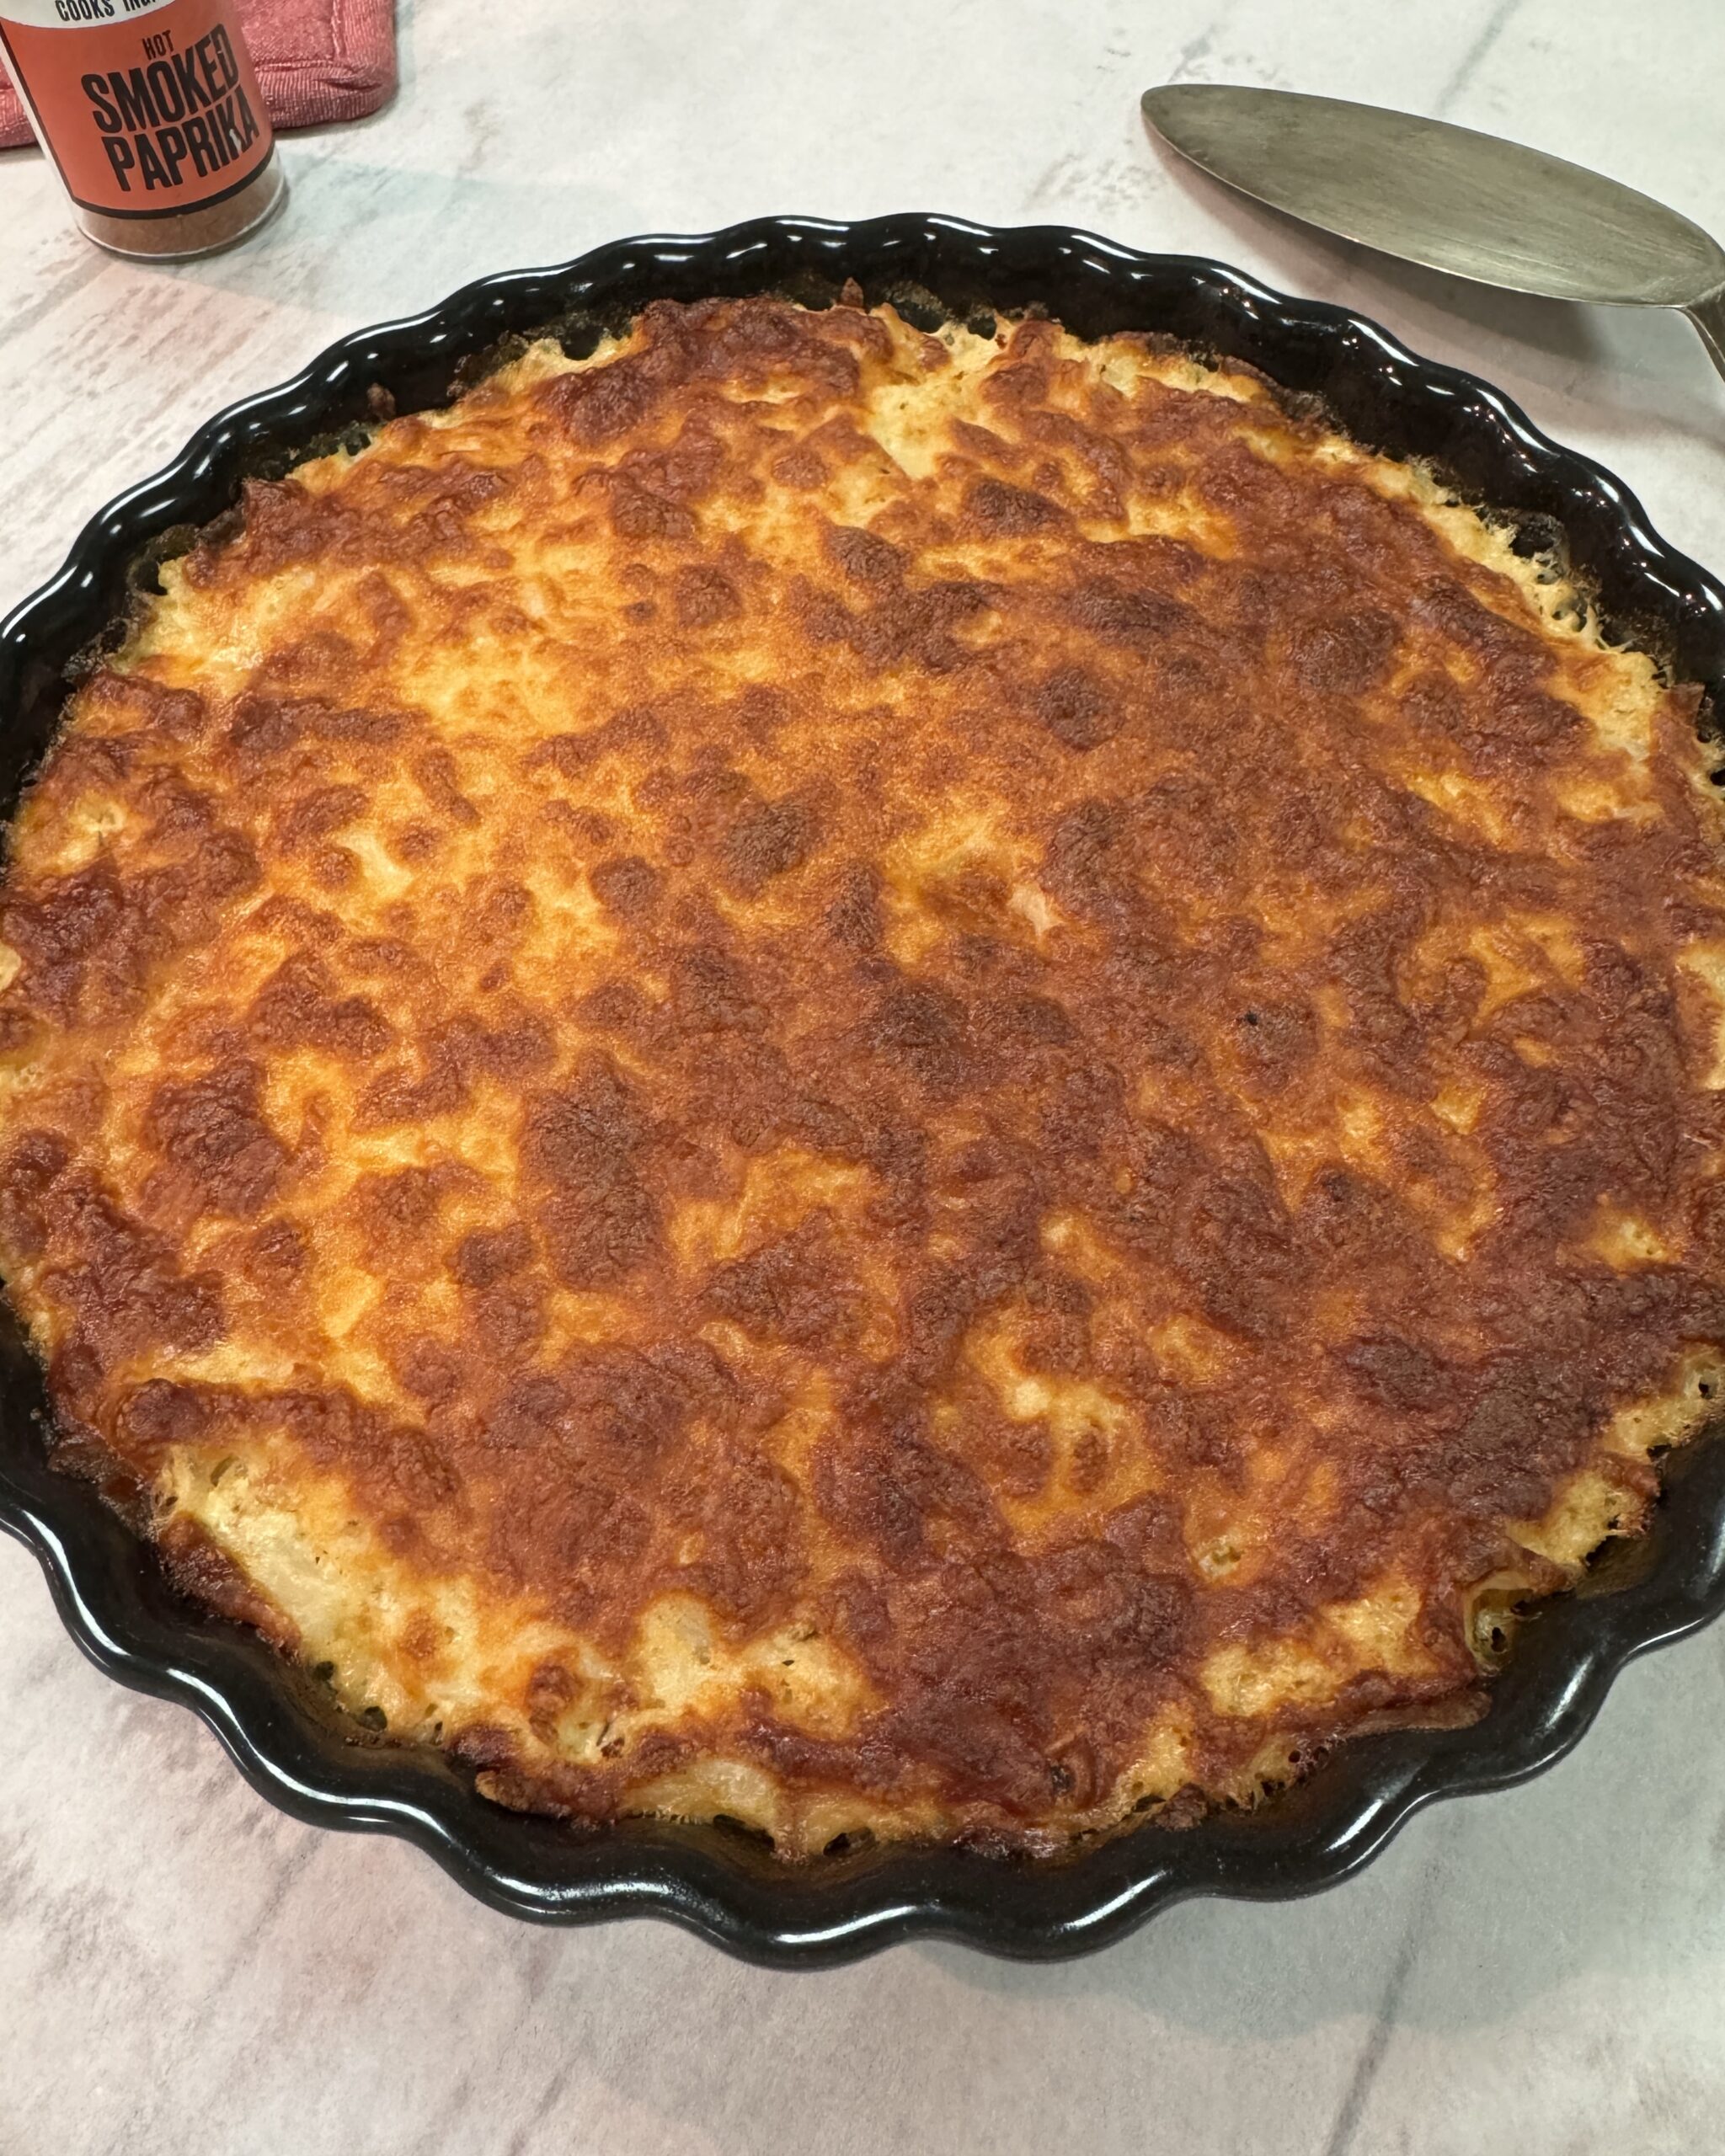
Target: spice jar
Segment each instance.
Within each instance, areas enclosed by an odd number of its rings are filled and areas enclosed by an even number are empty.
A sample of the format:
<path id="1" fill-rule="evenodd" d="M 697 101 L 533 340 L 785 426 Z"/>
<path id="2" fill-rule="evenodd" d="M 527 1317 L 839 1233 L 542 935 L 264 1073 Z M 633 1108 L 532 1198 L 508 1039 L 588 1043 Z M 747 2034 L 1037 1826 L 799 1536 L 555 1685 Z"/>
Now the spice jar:
<path id="1" fill-rule="evenodd" d="M 180 259 L 213 252 L 257 229 L 286 199 L 286 180 L 275 152 L 271 126 L 230 0 L 0 0 L 0 51 L 40 140 L 71 195 L 77 222 L 88 237 L 112 251 L 131 256 Z"/>

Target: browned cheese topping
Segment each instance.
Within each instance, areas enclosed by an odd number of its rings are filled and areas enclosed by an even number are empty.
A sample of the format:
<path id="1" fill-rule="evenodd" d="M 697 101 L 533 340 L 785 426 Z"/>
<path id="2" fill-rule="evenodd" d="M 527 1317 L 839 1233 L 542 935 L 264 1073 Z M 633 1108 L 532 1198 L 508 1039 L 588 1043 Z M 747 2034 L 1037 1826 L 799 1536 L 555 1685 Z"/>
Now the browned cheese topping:
<path id="1" fill-rule="evenodd" d="M 757 301 L 659 307 L 583 361 L 542 343 L 460 399 L 266 485 L 167 573 L 120 654 L 88 680 L 16 822 L 0 921 L 0 1262 L 45 1360 L 66 1444 L 140 1510 L 192 1590 L 259 1624 L 393 1736 L 451 1744 L 502 1801 L 595 1819 L 636 1811 L 742 1818 L 796 1854 L 848 1833 L 933 1834 L 1040 1848 L 1164 1801 L 1247 1800 L 1351 1730 L 1475 1710 L 1483 1640 L 1516 1596 L 1563 1584 L 1604 1535 L 1636 1528 L 1657 1485 L 1648 1454 L 1698 1423 L 1725 1344 L 1720 825 L 1688 698 L 1597 635 L 1575 593 L 1417 472 L 1287 415 L 1260 383 L 1121 337 L 1087 347 L 1047 322 L 925 336 L 889 312 Z"/>

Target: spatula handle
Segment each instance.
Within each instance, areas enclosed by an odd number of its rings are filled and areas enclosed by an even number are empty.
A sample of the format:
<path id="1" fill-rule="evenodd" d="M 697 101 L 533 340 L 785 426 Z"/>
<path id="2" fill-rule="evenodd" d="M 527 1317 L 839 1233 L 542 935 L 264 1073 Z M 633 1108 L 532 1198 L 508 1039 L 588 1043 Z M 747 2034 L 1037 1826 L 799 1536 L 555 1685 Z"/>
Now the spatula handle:
<path id="1" fill-rule="evenodd" d="M 1685 309 L 1698 330 L 1704 344 L 1722 376 L 1725 376 L 1725 286 Z"/>

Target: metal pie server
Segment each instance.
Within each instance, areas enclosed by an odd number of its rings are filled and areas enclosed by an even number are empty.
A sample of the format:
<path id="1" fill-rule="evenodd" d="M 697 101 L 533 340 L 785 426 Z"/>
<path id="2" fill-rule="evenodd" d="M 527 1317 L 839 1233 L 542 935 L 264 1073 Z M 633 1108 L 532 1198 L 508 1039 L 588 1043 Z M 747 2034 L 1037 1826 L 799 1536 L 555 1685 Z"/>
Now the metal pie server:
<path id="1" fill-rule="evenodd" d="M 1526 147 L 1427 118 L 1318 96 L 1238 86 L 1181 83 L 1151 88 L 1141 99 L 1146 122 L 1175 149 L 1206 172 L 1257 200 L 1348 239 L 1467 279 L 1536 296 L 1601 304 L 1676 307 L 1690 316 L 1721 374 L 1725 376 L 1725 249 L 1700 227 L 1673 210 L 1607 177 Z"/>

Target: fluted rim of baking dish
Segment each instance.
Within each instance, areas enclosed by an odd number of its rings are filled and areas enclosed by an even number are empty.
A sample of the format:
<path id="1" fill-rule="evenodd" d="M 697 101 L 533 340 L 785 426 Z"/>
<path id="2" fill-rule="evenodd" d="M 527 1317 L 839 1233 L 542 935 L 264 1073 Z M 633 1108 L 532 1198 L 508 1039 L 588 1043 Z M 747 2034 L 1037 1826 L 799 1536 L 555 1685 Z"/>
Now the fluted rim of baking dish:
<path id="1" fill-rule="evenodd" d="M 251 1785 L 291 1815 L 320 1826 L 400 1834 L 485 1903 L 517 1917 L 562 1924 L 651 1915 L 681 1924 L 738 1956 L 774 1967 L 835 1965 L 914 1937 L 947 1937 L 1001 1955 L 1052 1960 L 1100 1947 L 1193 1894 L 1283 1898 L 1336 1883 L 1370 1860 L 1416 1810 L 1439 1797 L 1512 1785 L 1549 1765 L 1578 1742 L 1625 1662 L 1701 1625 L 1725 1608 L 1725 1445 L 1698 1440 L 1673 1455 L 1650 1533 L 1609 1547 L 1575 1591 L 1535 1606 L 1476 1725 L 1349 1738 L 1300 1784 L 1253 1812 L 1217 1812 L 1184 1828 L 1148 1822 L 1049 1860 L 1006 1860 L 952 1848 L 886 1844 L 788 1866 L 740 1830 L 639 1820 L 588 1830 L 501 1809 L 478 1795 L 472 1773 L 437 1752 L 366 1740 L 314 1683 L 247 1630 L 180 1598 L 155 1556 L 86 1482 L 49 1465 L 47 1400 L 40 1371 L 9 1311 L 0 1315 L 0 1524 L 35 1550 L 73 1639 L 103 1670 L 129 1686 L 187 1705 L 212 1729 Z M 1160 332 L 1199 352 L 1247 361 L 1369 447 L 1427 460 L 1466 499 L 1510 520 L 1528 551 L 1559 549 L 1610 627 L 1707 691 L 1706 712 L 1725 701 L 1725 589 L 1656 536 L 1632 493 L 1594 462 L 1548 439 L 1505 396 L 1466 372 L 1416 356 L 1377 324 L 1336 306 L 1285 296 L 1212 260 L 1140 252 L 1084 232 L 1050 227 L 1001 229 L 919 212 L 851 223 L 765 217 L 709 234 L 623 239 L 560 266 L 484 277 L 423 313 L 343 337 L 286 382 L 231 406 L 201 425 L 174 462 L 92 518 L 57 574 L 0 623 L 0 815 L 7 816 L 52 734 L 77 659 L 109 636 L 150 563 L 232 505 L 243 477 L 271 476 L 375 415 L 374 384 L 404 411 L 439 404 L 509 336 L 618 325 L 650 300 L 777 291 L 817 302 L 854 277 L 868 297 L 964 318 L 1041 308 L 1083 338 L 1127 328 Z"/>

